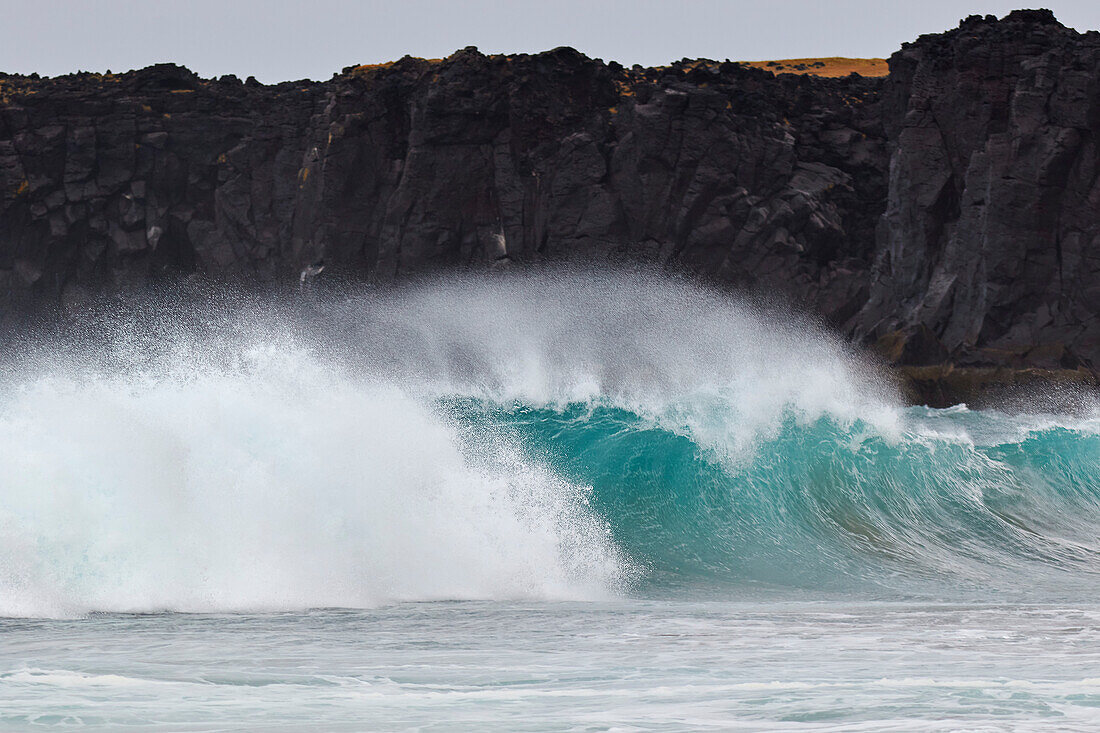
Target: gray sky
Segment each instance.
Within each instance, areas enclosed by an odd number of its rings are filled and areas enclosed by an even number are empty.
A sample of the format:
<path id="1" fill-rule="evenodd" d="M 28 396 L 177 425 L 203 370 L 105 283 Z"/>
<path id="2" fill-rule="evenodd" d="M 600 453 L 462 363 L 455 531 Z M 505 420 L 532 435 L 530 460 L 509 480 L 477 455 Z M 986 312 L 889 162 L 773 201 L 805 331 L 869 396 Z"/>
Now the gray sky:
<path id="1" fill-rule="evenodd" d="M 251 74 L 265 82 L 305 78 L 326 79 L 346 65 L 394 60 L 406 54 L 439 58 L 471 44 L 486 52 L 534 52 L 562 45 L 572 45 L 590 56 L 632 64 L 655 65 L 686 57 L 744 60 L 824 56 L 887 56 L 916 35 L 953 28 L 964 15 L 993 13 L 1001 16 L 1024 3 L 944 0 L 783 0 L 633 0 L 475 0 L 467 2 L 436 0 L 314 0 L 307 2 L 245 0 L 0 0 L 0 72 L 55 75 L 78 70 L 118 72 L 164 61 L 180 62 L 206 77 L 233 73 L 243 78 Z M 1082 31 L 1100 28 L 1100 3 L 1095 0 L 1056 0 L 1049 4 L 1063 23 Z"/>

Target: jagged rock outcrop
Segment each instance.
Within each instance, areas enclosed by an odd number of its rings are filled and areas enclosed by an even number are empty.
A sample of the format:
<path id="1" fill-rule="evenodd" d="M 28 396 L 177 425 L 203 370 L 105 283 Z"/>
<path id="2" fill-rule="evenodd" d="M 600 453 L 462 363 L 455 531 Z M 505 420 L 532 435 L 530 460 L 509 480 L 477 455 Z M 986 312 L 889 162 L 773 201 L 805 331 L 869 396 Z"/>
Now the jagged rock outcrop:
<path id="1" fill-rule="evenodd" d="M 1100 364 L 1100 94 L 1100 33 L 1080 34 L 1059 24 L 1049 11 L 1017 11 L 999 21 L 991 16 L 967 18 L 958 29 L 909 43 L 889 60 L 891 72 L 884 88 L 882 110 L 892 147 L 887 208 L 881 224 L 869 302 L 853 322 L 854 330 L 896 349 L 898 363 L 929 364 L 951 361 L 961 365 L 1075 369 L 1084 363 Z"/>
<path id="2" fill-rule="evenodd" d="M 537 55 L 485 56 L 470 48 L 438 61 L 408 58 L 377 67 L 350 67 L 330 81 L 262 85 L 229 77 L 207 81 L 171 64 L 119 75 L 80 74 L 52 79 L 0 76 L 0 308 L 4 314 L 77 306 L 89 292 L 139 288 L 146 282 L 195 276 L 265 283 L 294 282 L 303 267 L 324 257 L 327 273 L 356 280 L 387 280 L 439 267 L 484 267 L 570 258 L 643 259 L 733 285 L 785 293 L 895 363 L 958 376 L 966 369 L 1019 368 L 1087 372 L 1100 361 L 1100 34 L 1065 29 L 1046 11 L 1018 11 L 1003 19 L 972 16 L 947 33 L 922 37 L 893 55 L 886 80 L 779 75 L 726 62 L 684 61 L 656 70 L 607 64 L 564 48 Z"/>

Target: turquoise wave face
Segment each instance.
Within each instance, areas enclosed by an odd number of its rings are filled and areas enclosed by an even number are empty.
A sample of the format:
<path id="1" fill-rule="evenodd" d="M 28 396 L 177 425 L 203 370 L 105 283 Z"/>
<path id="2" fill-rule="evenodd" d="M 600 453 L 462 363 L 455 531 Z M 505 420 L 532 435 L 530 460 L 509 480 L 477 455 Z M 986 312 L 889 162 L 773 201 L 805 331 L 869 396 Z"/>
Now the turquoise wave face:
<path id="1" fill-rule="evenodd" d="M 635 589 L 644 593 L 700 588 L 782 588 L 941 596 L 970 591 L 1043 596 L 1089 594 L 1100 581 L 1100 436 L 1085 425 L 1069 426 L 994 413 L 916 408 L 904 411 L 900 434 L 888 436 L 858 421 L 845 423 L 828 416 L 805 421 L 792 412 L 753 446 L 732 451 L 719 439 L 700 440 L 692 427 L 675 422 L 682 409 L 654 418 L 609 405 L 576 403 L 558 408 L 463 399 L 444 401 L 446 411 L 475 439 L 503 435 L 519 444 L 532 460 L 543 462 L 571 482 L 592 487 L 588 502 L 607 521 L 617 545 L 642 568 Z"/>

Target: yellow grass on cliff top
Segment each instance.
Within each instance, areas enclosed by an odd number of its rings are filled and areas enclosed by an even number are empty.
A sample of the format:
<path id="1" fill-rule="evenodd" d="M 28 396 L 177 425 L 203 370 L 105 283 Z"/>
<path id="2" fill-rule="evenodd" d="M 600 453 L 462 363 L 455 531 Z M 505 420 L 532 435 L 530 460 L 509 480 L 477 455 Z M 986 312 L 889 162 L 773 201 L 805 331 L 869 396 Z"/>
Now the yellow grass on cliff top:
<path id="1" fill-rule="evenodd" d="M 777 74 L 785 73 L 806 74 L 828 77 L 843 77 L 853 72 L 866 77 L 885 77 L 889 71 L 886 60 L 882 58 L 863 58 L 829 57 L 827 58 L 808 58 L 761 61 L 741 61 L 742 65 L 769 70 Z"/>
<path id="2" fill-rule="evenodd" d="M 842 77 L 854 73 L 867 77 L 882 77 L 889 74 L 887 60 L 879 58 L 821 57 L 823 58 L 803 58 L 755 61 L 740 61 L 741 65 L 768 70 L 776 74 L 786 73 L 815 75 L 825 77 Z M 389 61 L 384 63 L 366 64 L 349 67 L 344 71 L 359 75 L 366 75 L 376 71 L 394 66 L 397 61 Z M 423 61 L 433 65 L 442 63 L 444 59 L 425 59 L 416 56 L 414 60 Z M 708 63 L 704 61 L 697 61 L 692 64 Z"/>

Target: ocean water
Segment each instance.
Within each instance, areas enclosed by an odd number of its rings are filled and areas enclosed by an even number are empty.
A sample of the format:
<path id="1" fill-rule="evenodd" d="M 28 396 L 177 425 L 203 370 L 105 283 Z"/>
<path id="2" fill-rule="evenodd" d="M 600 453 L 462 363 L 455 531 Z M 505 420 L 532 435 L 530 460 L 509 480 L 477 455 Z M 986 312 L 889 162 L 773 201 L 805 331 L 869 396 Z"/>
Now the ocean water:
<path id="1" fill-rule="evenodd" d="M 645 270 L 437 278 L 392 289 L 268 298 L 195 291 L 90 305 L 70 325 L 10 337 L 0 362 L 0 730 L 1095 730 L 1100 724 L 1100 416 L 1088 395 L 1018 395 L 994 410 L 906 408 L 881 370 L 799 315 Z"/>

